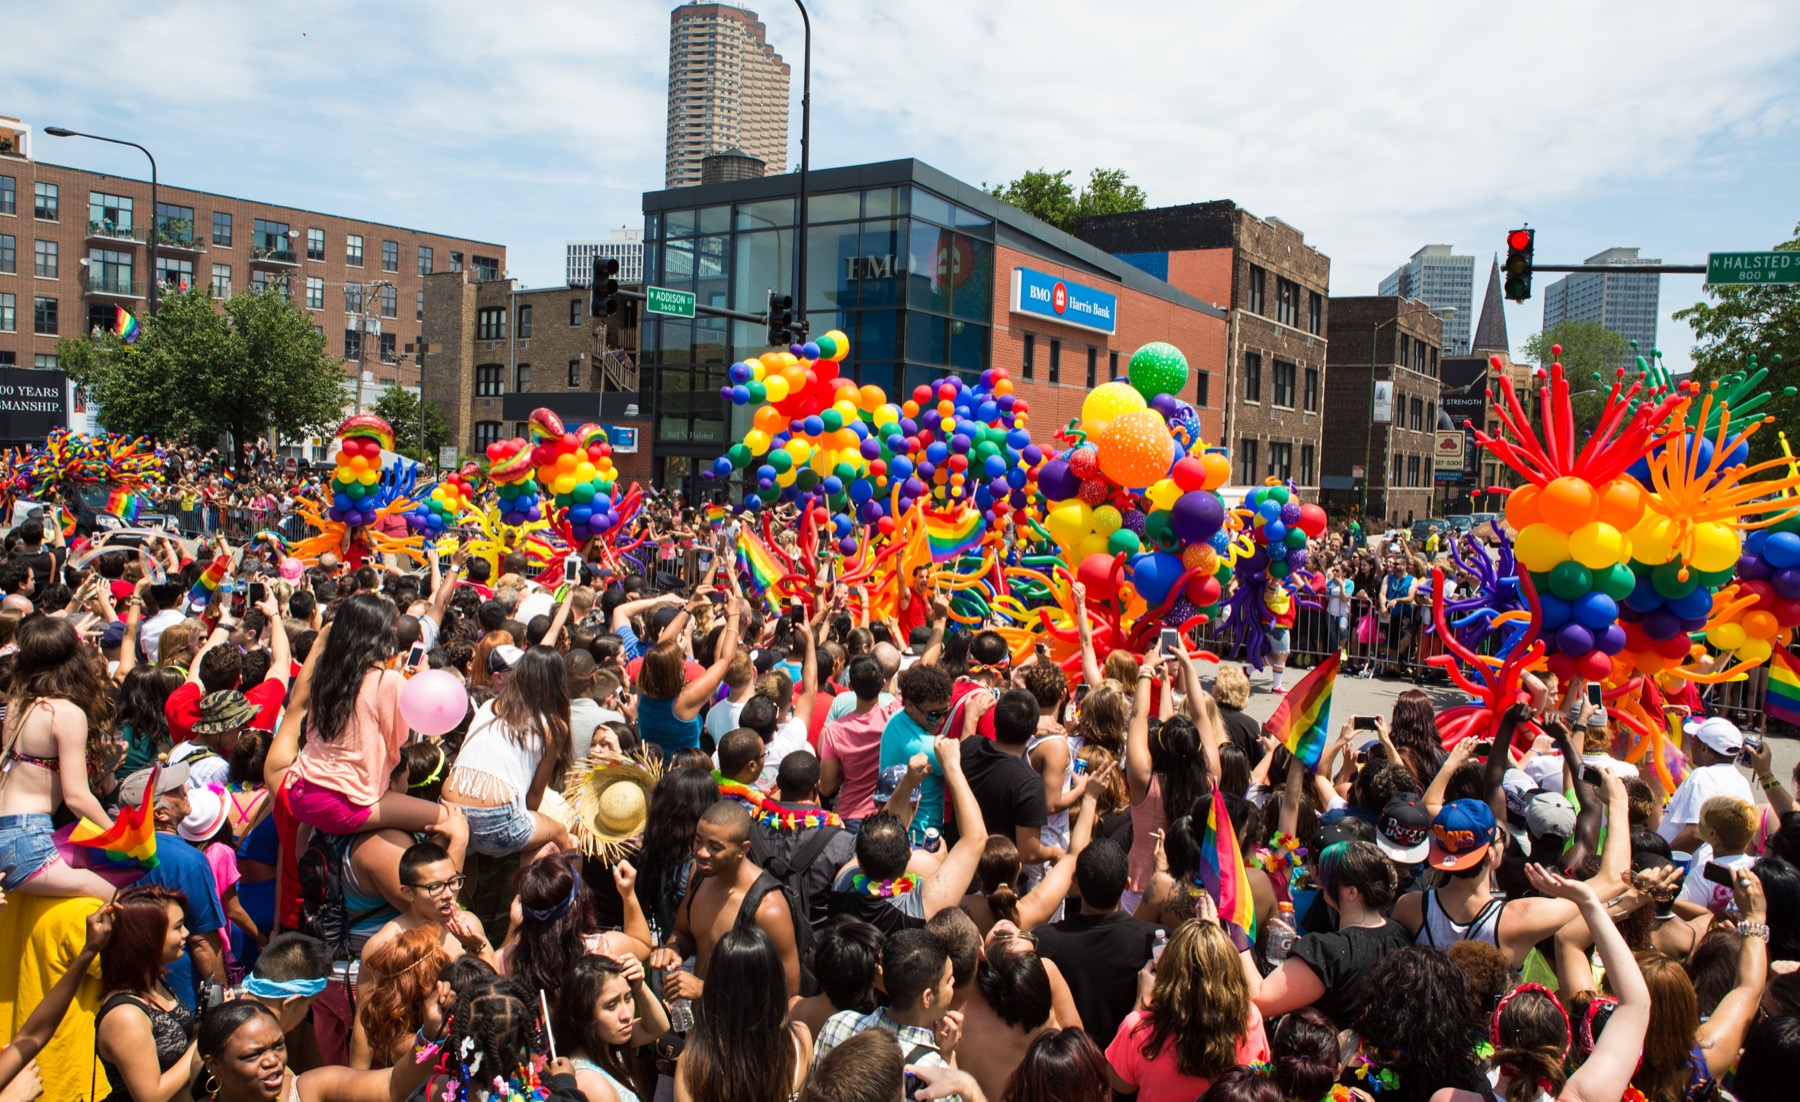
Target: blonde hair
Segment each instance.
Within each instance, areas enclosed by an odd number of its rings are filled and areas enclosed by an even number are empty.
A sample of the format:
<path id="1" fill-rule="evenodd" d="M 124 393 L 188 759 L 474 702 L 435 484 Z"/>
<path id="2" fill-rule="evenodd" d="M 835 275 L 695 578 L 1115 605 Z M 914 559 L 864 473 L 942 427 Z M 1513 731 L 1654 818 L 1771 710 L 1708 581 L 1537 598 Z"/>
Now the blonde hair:
<path id="1" fill-rule="evenodd" d="M 1757 814 L 1753 806 L 1739 798 L 1726 795 L 1709 797 L 1701 806 L 1699 820 L 1699 830 L 1703 839 L 1713 845 L 1715 850 L 1730 853 L 1741 853 L 1746 849 L 1756 830 Z"/>
<path id="2" fill-rule="evenodd" d="M 776 668 L 758 678 L 756 682 L 756 694 L 769 697 L 775 704 L 778 718 L 785 718 L 791 709 L 793 700 L 794 682 L 792 676 L 784 669 Z"/>
<path id="3" fill-rule="evenodd" d="M 1220 712 L 1218 703 L 1210 694 L 1200 694 L 1196 697 L 1190 697 L 1185 703 L 1197 725 L 1199 719 L 1198 710 L 1203 709 L 1215 735 L 1220 738 L 1224 737 L 1222 712 Z"/>
<path id="4" fill-rule="evenodd" d="M 1236 1065 L 1238 1044 L 1246 1034 L 1251 1007 L 1250 990 L 1236 949 L 1220 925 L 1189 919 L 1174 930 L 1157 968 L 1148 1021 L 1149 1029 L 1141 1044 L 1144 1058 L 1153 1060 L 1168 1046 L 1174 1047 L 1178 1072 L 1189 1077 L 1214 1079 Z"/>
<path id="5" fill-rule="evenodd" d="M 1139 663 L 1136 657 L 1124 650 L 1116 649 L 1108 654 L 1102 665 L 1102 673 L 1106 678 L 1128 686 L 1134 686 L 1139 672 Z"/>
<path id="6" fill-rule="evenodd" d="M 178 665 L 184 668 L 190 664 L 197 648 L 196 637 L 201 627 L 200 620 L 184 620 L 170 625 L 163 631 L 158 641 L 157 664 L 166 666 Z"/>
<path id="7" fill-rule="evenodd" d="M 1250 691 L 1250 683 L 1242 666 L 1235 663 L 1220 664 L 1217 672 L 1211 695 L 1217 704 L 1234 709 L 1242 709 L 1247 702 Z"/>
<path id="8" fill-rule="evenodd" d="M 1076 732 L 1086 743 L 1102 747 L 1116 756 L 1122 753 L 1130 717 L 1130 704 L 1120 683 L 1109 679 L 1103 681 L 1089 692 L 1080 703 Z"/>

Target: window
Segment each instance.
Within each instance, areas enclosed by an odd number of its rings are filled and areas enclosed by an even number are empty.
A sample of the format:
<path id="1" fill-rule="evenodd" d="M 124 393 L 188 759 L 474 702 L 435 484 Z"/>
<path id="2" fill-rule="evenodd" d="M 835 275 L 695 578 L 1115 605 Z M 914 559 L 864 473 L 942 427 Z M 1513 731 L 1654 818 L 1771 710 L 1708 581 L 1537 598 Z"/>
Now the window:
<path id="1" fill-rule="evenodd" d="M 344 359 L 349 360 L 360 360 L 362 352 L 362 335 L 359 329 L 353 327 L 344 329 Z"/>
<path id="2" fill-rule="evenodd" d="M 381 362 L 392 363 L 397 361 L 397 334 L 391 333 L 382 333 L 379 337 L 379 354 Z"/>
<path id="3" fill-rule="evenodd" d="M 56 370 L 59 365 L 58 356 L 54 354 L 34 354 L 34 368 L 44 370 Z"/>
<path id="4" fill-rule="evenodd" d="M 417 296 L 415 315 L 416 320 L 422 321 L 424 316 L 425 295 L 425 291 L 418 291 Z"/>
<path id="5" fill-rule="evenodd" d="M 1277 307 L 1277 321 L 1282 324 L 1298 328 L 1300 321 L 1300 286 L 1295 282 L 1278 276 L 1277 283 L 1278 302 Z"/>
<path id="6" fill-rule="evenodd" d="M 1302 444 L 1300 451 L 1300 485 L 1312 485 L 1314 481 L 1314 472 L 1315 450 L 1312 444 Z"/>
<path id="7" fill-rule="evenodd" d="M 344 291 L 346 312 L 352 314 L 361 314 L 363 309 L 363 287 L 359 284 L 347 284 Z"/>
<path id="8" fill-rule="evenodd" d="M 34 297 L 33 333 L 40 335 L 58 335 L 58 300 L 54 298 Z"/>
<path id="9" fill-rule="evenodd" d="M 1210 375 L 1205 372 L 1197 372 L 1197 393 L 1195 405 L 1199 408 L 1206 408 L 1210 402 Z"/>
<path id="10" fill-rule="evenodd" d="M 15 332 L 17 324 L 16 313 L 17 308 L 15 295 L 8 293 L 0 293 L 0 332 Z"/>
<path id="11" fill-rule="evenodd" d="M 1435 347 L 1430 348 L 1429 363 L 1429 374 L 1435 378 L 1439 376 L 1439 349 Z"/>
<path id="12" fill-rule="evenodd" d="M 432 274 L 434 259 L 434 251 L 432 247 L 420 246 L 418 250 L 418 274 L 422 276 Z"/>
<path id="13" fill-rule="evenodd" d="M 397 318 L 398 289 L 390 284 L 381 288 L 380 293 L 380 316 L 388 318 Z"/>
<path id="14" fill-rule="evenodd" d="M 16 239 L 9 235 L 0 235 L 0 273 L 16 273 Z"/>
<path id="15" fill-rule="evenodd" d="M 193 248 L 199 244 L 195 229 L 193 208 L 162 203 L 158 203 L 155 210 L 156 220 L 155 230 L 158 241 L 185 248 Z"/>
<path id="16" fill-rule="evenodd" d="M 479 421 L 474 423 L 474 447 L 477 452 L 484 452 L 489 445 L 499 442 L 502 438 L 503 428 L 502 423 L 494 421 Z"/>
<path id="17" fill-rule="evenodd" d="M 34 181 L 34 217 L 41 220 L 55 221 L 59 220 L 59 192 L 58 185 Z"/>
<path id="18" fill-rule="evenodd" d="M 1388 485 L 1392 487 L 1403 485 L 1404 465 L 1403 458 L 1397 454 L 1392 458 L 1392 469 Z"/>
<path id="19" fill-rule="evenodd" d="M 1098 349 L 1090 346 L 1088 350 L 1086 374 L 1086 385 L 1090 390 L 1095 388 L 1097 384 L 1097 377 Z"/>
<path id="20" fill-rule="evenodd" d="M 275 256 L 287 261 L 294 261 L 293 246 L 288 224 L 260 219 L 254 219 L 253 224 L 253 248 L 268 256 Z"/>
<path id="21" fill-rule="evenodd" d="M 1049 353 L 1049 368 L 1048 381 L 1053 385 L 1060 383 L 1060 362 L 1061 340 L 1052 338 L 1048 341 Z"/>
<path id="22" fill-rule="evenodd" d="M 1292 444 L 1286 441 L 1271 441 L 1268 472 L 1270 476 L 1285 481 L 1291 478 Z"/>
<path id="23" fill-rule="evenodd" d="M 1251 313 L 1261 315 L 1265 313 L 1266 304 L 1265 299 L 1266 271 L 1262 268 L 1252 264 L 1249 268 L 1248 307 Z"/>
<path id="24" fill-rule="evenodd" d="M 573 388 L 580 388 L 583 382 L 582 378 L 581 361 L 577 359 L 568 360 L 568 387 Z"/>
<path id="25" fill-rule="evenodd" d="M 1304 410 L 1312 412 L 1317 412 L 1319 408 L 1320 374 L 1318 369 L 1309 367 L 1305 371 L 1304 396 Z"/>
<path id="26" fill-rule="evenodd" d="M 524 393 L 530 391 L 531 367 L 526 363 L 521 363 L 516 366 L 514 392 Z"/>
<path id="27" fill-rule="evenodd" d="M 133 229 L 133 198 L 96 192 L 90 192 L 89 219 L 90 227 L 127 234 Z"/>
<path id="28" fill-rule="evenodd" d="M 576 298 L 569 301 L 569 326 L 574 327 L 581 325 L 582 321 L 582 303 L 580 299 Z"/>
<path id="29" fill-rule="evenodd" d="M 16 214 L 16 181 L 14 177 L 8 176 L 0 176 L 0 214 L 12 215 Z"/>
<path id="30" fill-rule="evenodd" d="M 137 290 L 133 284 L 133 255 L 129 252 L 96 248 L 89 250 L 88 277 L 87 287 L 92 291 L 124 295 L 134 295 Z"/>
<path id="31" fill-rule="evenodd" d="M 316 261 L 323 261 L 325 257 L 326 242 L 325 231 L 321 228 L 314 228 L 307 229 L 306 259 Z"/>
<path id="32" fill-rule="evenodd" d="M 306 281 L 305 296 L 305 304 L 308 309 L 324 309 L 324 281 L 322 277 L 308 277 Z"/>
<path id="33" fill-rule="evenodd" d="M 1260 353 L 1248 352 L 1245 356 L 1243 371 L 1243 401 L 1256 402 L 1261 400 L 1262 359 Z"/>
<path id="34" fill-rule="evenodd" d="M 487 364 L 476 367 L 476 395 L 483 397 L 496 397 L 502 395 L 504 391 L 503 365 L 498 364 Z"/>
<path id="35" fill-rule="evenodd" d="M 1399 343 L 1398 364 L 1404 367 L 1410 362 L 1412 355 L 1412 339 L 1410 335 L 1402 333 L 1399 337 Z"/>
<path id="36" fill-rule="evenodd" d="M 1239 462 L 1238 480 L 1240 484 L 1247 486 L 1255 486 L 1261 481 L 1258 466 L 1258 441 L 1254 438 L 1243 438 L 1240 443 L 1238 458 Z"/>
<path id="37" fill-rule="evenodd" d="M 387 271 L 399 271 L 399 243 L 395 241 L 383 240 L 382 245 L 382 270 Z"/>
<path id="38" fill-rule="evenodd" d="M 501 340 L 506 338 L 506 309 L 502 307 L 489 307 L 478 309 L 477 314 L 476 340 Z"/>
<path id="39" fill-rule="evenodd" d="M 261 293 L 270 289 L 274 283 L 270 273 L 260 269 L 251 269 L 251 290 L 255 293 Z"/>
<path id="40" fill-rule="evenodd" d="M 40 239 L 34 242 L 34 276 L 46 278 L 57 278 L 59 274 L 59 247 L 57 241 Z M 10 264 L 5 268 L 10 271 Z"/>
<path id="41" fill-rule="evenodd" d="M 1272 404 L 1279 407 L 1292 408 L 1295 402 L 1297 368 L 1294 364 L 1278 360 L 1273 363 L 1274 392 Z"/>
<path id="42" fill-rule="evenodd" d="M 1118 378 L 1119 362 L 1119 353 L 1116 351 L 1110 351 L 1109 356 L 1108 381 Z"/>
<path id="43" fill-rule="evenodd" d="M 1410 400 L 1409 404 L 1411 427 L 1414 431 L 1421 431 L 1425 428 L 1423 416 L 1423 401 L 1419 398 L 1415 397 Z"/>
<path id="44" fill-rule="evenodd" d="M 219 299 L 229 298 L 231 294 L 232 278 L 231 265 L 215 263 L 212 267 L 212 275 L 211 292 L 214 298 Z"/>
<path id="45" fill-rule="evenodd" d="M 518 306 L 517 329 L 518 340 L 528 340 L 532 335 L 533 313 L 533 307 L 527 304 Z"/>
<path id="46" fill-rule="evenodd" d="M 1035 374 L 1034 358 L 1035 350 L 1035 336 L 1027 333 L 1023 338 L 1022 361 L 1022 377 L 1027 380 L 1033 379 Z"/>
<path id="47" fill-rule="evenodd" d="M 1407 486 L 1421 486 L 1420 475 L 1420 460 L 1417 455 L 1407 456 Z"/>
<path id="48" fill-rule="evenodd" d="M 1308 291 L 1308 300 L 1307 332 L 1314 335 L 1323 335 L 1322 323 L 1324 297 L 1317 292 Z"/>
<path id="49" fill-rule="evenodd" d="M 352 266 L 362 267 L 363 262 L 363 237 L 359 235 L 346 235 L 346 263 Z"/>
<path id="50" fill-rule="evenodd" d="M 499 264 L 496 258 L 477 256 L 472 256 L 471 263 L 478 280 L 486 282 L 498 280 L 499 276 Z"/>
<path id="51" fill-rule="evenodd" d="M 463 270 L 463 253 L 456 251 L 449 252 L 451 272 L 459 272 Z"/>
<path id="52" fill-rule="evenodd" d="M 156 268 L 156 277 L 161 284 L 185 290 L 193 286 L 195 275 L 194 264 L 192 258 L 172 257 L 158 254 Z"/>
<path id="53" fill-rule="evenodd" d="M 232 245 L 233 235 L 233 215 L 226 212 L 214 211 L 212 217 L 212 243 L 217 246 L 228 247 Z"/>
<path id="54" fill-rule="evenodd" d="M 1427 373 L 1427 344 L 1422 339 L 1414 342 L 1414 369 L 1421 374 Z"/>

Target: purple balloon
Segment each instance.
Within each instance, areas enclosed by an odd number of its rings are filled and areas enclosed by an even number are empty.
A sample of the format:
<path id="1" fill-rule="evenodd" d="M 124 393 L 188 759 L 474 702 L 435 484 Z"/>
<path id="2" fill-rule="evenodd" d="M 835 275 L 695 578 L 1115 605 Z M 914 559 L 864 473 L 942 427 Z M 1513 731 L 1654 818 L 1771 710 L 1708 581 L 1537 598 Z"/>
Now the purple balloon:
<path id="1" fill-rule="evenodd" d="M 1620 625 L 1615 623 L 1607 627 L 1597 642 L 1598 649 L 1609 656 L 1618 654 L 1626 646 L 1627 638 L 1624 630 Z"/>
<path id="2" fill-rule="evenodd" d="M 1774 572 L 1772 567 L 1760 556 L 1747 552 L 1741 556 L 1737 566 L 1737 576 L 1743 580 L 1769 580 Z"/>
<path id="3" fill-rule="evenodd" d="M 1299 571 L 1306 567 L 1308 560 L 1308 554 L 1306 548 L 1302 547 L 1289 550 L 1286 561 L 1291 571 Z"/>
<path id="4" fill-rule="evenodd" d="M 1141 537 L 1145 533 L 1146 514 L 1139 509 L 1133 508 L 1125 511 L 1122 515 L 1122 527 Z"/>
<path id="5" fill-rule="evenodd" d="M 1301 506 L 1296 502 L 1291 500 L 1283 504 L 1279 515 L 1282 522 L 1291 529 L 1301 518 Z"/>
<path id="6" fill-rule="evenodd" d="M 1172 603 L 1162 619 L 1163 623 L 1171 627 L 1178 627 L 1187 621 L 1200 614 L 1200 609 L 1183 595 L 1177 597 Z"/>
<path id="7" fill-rule="evenodd" d="M 1665 606 L 1654 610 L 1645 614 L 1642 621 L 1643 629 L 1648 638 L 1660 642 L 1673 638 L 1681 632 L 1681 620 L 1676 614 Z"/>
<path id="8" fill-rule="evenodd" d="M 1075 497 L 1079 493 L 1081 482 L 1080 478 L 1074 475 L 1066 461 L 1061 459 L 1051 459 L 1040 468 L 1038 475 L 1038 486 L 1048 501 L 1060 501 Z"/>
<path id="9" fill-rule="evenodd" d="M 1222 502 L 1217 494 L 1206 491 L 1196 490 L 1183 494 L 1174 504 L 1171 514 L 1171 524 L 1177 536 L 1185 543 L 1192 544 L 1204 542 L 1221 529 L 1225 518 Z"/>
<path id="10" fill-rule="evenodd" d="M 1559 651 L 1572 656 L 1585 654 L 1594 649 L 1594 636 L 1589 630 L 1578 624 L 1570 623 L 1557 631 L 1555 641 Z"/>
<path id="11" fill-rule="evenodd" d="M 1800 598 L 1800 567 L 1787 567 L 1773 572 L 1769 580 L 1778 597 L 1788 600 Z"/>

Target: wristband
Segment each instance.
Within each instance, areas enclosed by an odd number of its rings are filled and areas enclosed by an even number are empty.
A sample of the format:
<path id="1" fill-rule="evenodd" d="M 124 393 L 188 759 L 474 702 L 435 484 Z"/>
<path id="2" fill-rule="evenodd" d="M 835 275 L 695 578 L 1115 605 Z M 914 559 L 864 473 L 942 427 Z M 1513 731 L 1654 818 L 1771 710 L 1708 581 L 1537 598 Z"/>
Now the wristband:
<path id="1" fill-rule="evenodd" d="M 1757 937 L 1768 943 L 1770 935 L 1770 930 L 1767 922 L 1739 921 L 1736 926 L 1738 932 L 1742 938 Z"/>
<path id="2" fill-rule="evenodd" d="M 1771 776 L 1761 779 L 1760 784 L 1761 789 L 1766 792 L 1771 792 L 1782 787 L 1782 783 L 1777 777 Z"/>

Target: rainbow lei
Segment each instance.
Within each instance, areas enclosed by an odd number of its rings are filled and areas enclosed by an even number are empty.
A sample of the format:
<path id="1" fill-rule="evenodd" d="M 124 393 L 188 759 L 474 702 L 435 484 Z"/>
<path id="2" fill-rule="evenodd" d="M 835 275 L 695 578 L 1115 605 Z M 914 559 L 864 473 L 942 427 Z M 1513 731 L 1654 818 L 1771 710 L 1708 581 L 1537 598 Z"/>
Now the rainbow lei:
<path id="1" fill-rule="evenodd" d="M 1351 1088 L 1343 1084 L 1334 1084 L 1326 1096 L 1322 1096 L 1319 1102 L 1352 1102 L 1354 1095 Z"/>
<path id="2" fill-rule="evenodd" d="M 909 894 L 920 882 L 916 875 L 906 874 L 890 880 L 874 881 L 859 872 L 852 875 L 853 889 L 860 894 L 874 898 L 892 898 Z"/>
<path id="3" fill-rule="evenodd" d="M 738 781 L 725 777 L 716 769 L 713 774 L 721 798 L 735 799 L 746 804 L 754 819 L 769 829 L 780 831 L 796 831 L 829 825 L 842 827 L 842 821 L 837 815 L 821 808 L 792 808 L 768 798 L 753 788 Z"/>
<path id="4" fill-rule="evenodd" d="M 1399 1088 L 1399 1076 L 1393 1068 L 1377 1064 L 1368 1052 L 1359 1036 L 1357 1051 L 1349 1063 L 1349 1068 L 1357 1078 L 1363 1081 L 1371 1092 L 1377 1094 Z"/>

